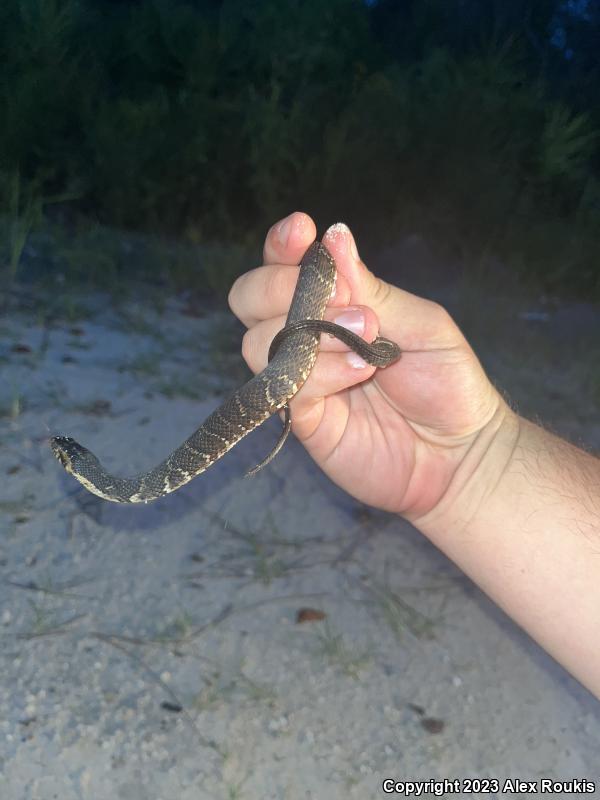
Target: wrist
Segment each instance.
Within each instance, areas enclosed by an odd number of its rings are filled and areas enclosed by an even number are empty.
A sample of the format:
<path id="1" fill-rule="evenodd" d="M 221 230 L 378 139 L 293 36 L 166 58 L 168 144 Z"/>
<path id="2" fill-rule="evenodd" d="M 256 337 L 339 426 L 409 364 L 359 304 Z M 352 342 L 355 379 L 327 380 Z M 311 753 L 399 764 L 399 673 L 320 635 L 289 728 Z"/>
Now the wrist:
<path id="1" fill-rule="evenodd" d="M 474 438 L 443 495 L 434 508 L 422 516 L 410 521 L 440 547 L 442 538 L 451 538 L 468 528 L 480 512 L 497 492 L 516 452 L 521 433 L 523 420 L 500 397 L 497 409 L 489 421 Z"/>

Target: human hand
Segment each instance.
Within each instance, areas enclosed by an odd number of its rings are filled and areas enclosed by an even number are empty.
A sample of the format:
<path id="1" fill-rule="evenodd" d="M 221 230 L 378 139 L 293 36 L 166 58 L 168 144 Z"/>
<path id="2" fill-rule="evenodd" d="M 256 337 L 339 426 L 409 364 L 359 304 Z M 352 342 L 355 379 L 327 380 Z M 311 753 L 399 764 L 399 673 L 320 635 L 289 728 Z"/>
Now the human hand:
<path id="1" fill-rule="evenodd" d="M 330 301 L 324 318 L 353 330 L 369 342 L 380 334 L 398 343 L 403 352 L 400 360 L 384 370 L 368 366 L 353 352 L 332 337 L 322 334 L 318 360 L 306 383 L 290 403 L 293 431 L 325 473 L 342 488 L 365 503 L 416 519 L 434 510 L 477 437 L 486 429 L 497 428 L 505 415 L 511 413 L 488 379 L 470 346 L 447 312 L 438 304 L 415 296 L 375 277 L 360 260 L 349 228 L 335 224 L 322 238 L 337 263 L 336 293 Z M 264 247 L 264 265 L 237 278 L 228 297 L 232 310 L 247 327 L 241 352 L 255 374 L 265 368 L 270 340 L 283 327 L 297 279 L 299 261 L 316 236 L 315 224 L 307 215 L 296 212 L 270 229 Z"/>

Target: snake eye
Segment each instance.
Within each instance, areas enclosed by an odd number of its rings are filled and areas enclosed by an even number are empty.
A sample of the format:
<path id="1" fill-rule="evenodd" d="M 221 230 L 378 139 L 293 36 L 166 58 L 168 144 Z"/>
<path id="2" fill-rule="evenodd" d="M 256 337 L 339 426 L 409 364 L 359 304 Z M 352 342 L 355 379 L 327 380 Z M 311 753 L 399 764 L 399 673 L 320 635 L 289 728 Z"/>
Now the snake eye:
<path id="1" fill-rule="evenodd" d="M 67 451 L 63 445 L 63 443 L 68 444 L 69 440 L 68 437 L 53 437 L 51 440 L 51 446 L 54 454 L 57 459 L 68 472 L 71 468 L 71 459 Z"/>

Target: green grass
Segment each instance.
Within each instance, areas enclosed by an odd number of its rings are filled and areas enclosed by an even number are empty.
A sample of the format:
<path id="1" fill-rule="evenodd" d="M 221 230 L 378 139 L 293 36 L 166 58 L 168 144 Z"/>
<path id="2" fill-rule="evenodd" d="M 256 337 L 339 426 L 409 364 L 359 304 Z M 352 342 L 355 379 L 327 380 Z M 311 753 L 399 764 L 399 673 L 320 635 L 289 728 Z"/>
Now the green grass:
<path id="1" fill-rule="evenodd" d="M 194 707 L 199 710 L 206 710 L 218 708 L 223 704 L 234 699 L 238 704 L 243 702 L 253 705 L 265 705 L 272 707 L 276 701 L 277 695 L 276 690 L 271 686 L 255 681 L 244 674 L 242 665 L 234 670 L 232 677 L 225 678 L 218 669 L 205 678 L 205 686 L 197 695 L 194 700 Z"/>
<path id="2" fill-rule="evenodd" d="M 160 374 L 162 367 L 162 354 L 157 352 L 152 352 L 148 353 L 142 353 L 130 359 L 127 363 L 120 366 L 119 369 L 120 372 L 128 372 L 142 376 L 155 377 Z"/>
<path id="3" fill-rule="evenodd" d="M 400 640 L 406 631 L 420 639 L 433 639 L 435 634 L 435 621 L 419 611 L 387 586 L 376 586 L 372 588 L 375 604 L 379 609 L 384 619 L 397 639 Z"/>
<path id="4" fill-rule="evenodd" d="M 0 219 L 0 229 L 2 236 L 3 248 L 0 248 L 0 274 L 6 286 L 10 287 L 19 275 L 22 264 L 24 251 L 33 230 L 40 227 L 44 219 L 44 208 L 52 204 L 75 199 L 75 195 L 69 192 L 54 196 L 44 196 L 41 191 L 43 181 L 39 175 L 29 180 L 22 178 L 21 169 L 17 166 L 7 173 L 0 172 L 0 195 L 4 200 L 3 206 L 6 213 Z"/>
<path id="5" fill-rule="evenodd" d="M 64 633 L 67 627 L 83 618 L 84 614 L 77 614 L 67 618 L 59 617 L 57 609 L 49 607 L 47 603 L 37 603 L 28 598 L 28 600 L 32 613 L 32 620 L 28 629 L 22 633 L 18 634 L 18 638 L 25 639 L 29 639 L 60 634 Z"/>
<path id="6" fill-rule="evenodd" d="M 154 637 L 154 641 L 160 641 L 166 643 L 172 642 L 176 643 L 187 638 L 193 630 L 196 624 L 192 615 L 186 610 L 182 609 L 179 615 L 168 622 Z"/>
<path id="7" fill-rule="evenodd" d="M 342 635 L 334 632 L 327 620 L 316 630 L 317 646 L 316 654 L 326 659 L 328 663 L 340 670 L 349 677 L 358 679 L 361 671 L 371 662 L 372 658 L 368 651 L 357 652 L 356 648 L 346 644 Z"/>
<path id="8" fill-rule="evenodd" d="M 171 376 L 156 383 L 153 388 L 158 392 L 168 399 L 181 398 L 197 401 L 201 401 L 210 395 L 210 392 L 205 388 L 197 383 L 195 379 Z"/>

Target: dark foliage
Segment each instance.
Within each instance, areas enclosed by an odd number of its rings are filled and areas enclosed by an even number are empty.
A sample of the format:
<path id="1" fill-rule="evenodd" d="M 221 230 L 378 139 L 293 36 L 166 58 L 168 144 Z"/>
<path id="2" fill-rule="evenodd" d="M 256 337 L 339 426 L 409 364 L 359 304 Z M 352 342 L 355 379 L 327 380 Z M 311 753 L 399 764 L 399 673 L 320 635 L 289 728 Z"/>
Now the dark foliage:
<path id="1" fill-rule="evenodd" d="M 5 211 L 14 209 L 14 180 L 44 207 L 44 198 L 68 195 L 73 212 L 104 224 L 185 236 L 195 242 L 233 237 L 264 228 L 294 208 L 304 208 L 324 224 L 343 217 L 361 233 L 381 238 L 416 229 L 462 253 L 491 250 L 522 264 L 550 284 L 598 292 L 600 194 L 597 127 L 599 123 L 597 42 L 600 34 L 600 11 L 592 0 L 576 14 L 555 0 L 540 0 L 524 5 L 516 0 L 381 0 L 367 4 L 354 0 L 293 0 L 287 4 L 274 0 L 8 0 L 0 5 L 0 195 Z"/>

